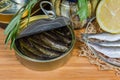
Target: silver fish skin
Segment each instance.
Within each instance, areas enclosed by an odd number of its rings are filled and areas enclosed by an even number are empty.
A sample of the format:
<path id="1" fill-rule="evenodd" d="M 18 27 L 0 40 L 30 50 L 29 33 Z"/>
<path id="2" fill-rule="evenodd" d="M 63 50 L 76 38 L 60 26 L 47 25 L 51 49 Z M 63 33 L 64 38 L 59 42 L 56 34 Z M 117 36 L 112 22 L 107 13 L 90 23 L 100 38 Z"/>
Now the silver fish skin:
<path id="1" fill-rule="evenodd" d="M 106 46 L 102 46 L 93 42 L 89 42 L 88 40 L 87 45 L 91 47 L 97 51 L 111 58 L 120 58 L 120 47 L 112 47 Z"/>
<path id="2" fill-rule="evenodd" d="M 116 34 L 104 33 L 94 34 L 90 33 L 92 34 L 82 34 L 82 38 L 85 39 L 90 39 L 90 38 L 102 40 L 109 41 L 115 41 L 120 40 L 120 34 Z"/>
<path id="3" fill-rule="evenodd" d="M 59 43 L 55 42 L 54 42 L 51 40 L 47 38 L 43 35 L 41 34 L 40 36 L 42 42 L 43 40 L 43 43 L 50 47 L 51 47 L 51 49 L 62 52 L 66 52 L 68 49 L 68 47 Z"/>
<path id="4" fill-rule="evenodd" d="M 120 47 L 120 40 L 116 41 L 110 41 L 98 42 L 99 45 L 106 46 L 116 47 Z"/>

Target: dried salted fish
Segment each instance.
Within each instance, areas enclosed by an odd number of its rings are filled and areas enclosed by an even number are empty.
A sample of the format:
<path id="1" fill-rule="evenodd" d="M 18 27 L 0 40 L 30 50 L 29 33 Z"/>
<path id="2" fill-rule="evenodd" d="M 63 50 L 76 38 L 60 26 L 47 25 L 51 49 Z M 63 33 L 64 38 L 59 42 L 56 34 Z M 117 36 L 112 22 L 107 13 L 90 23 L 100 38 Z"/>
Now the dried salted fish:
<path id="1" fill-rule="evenodd" d="M 116 41 L 108 41 L 98 42 L 99 45 L 106 46 L 111 46 L 114 47 L 114 46 L 118 47 L 116 46 L 120 47 L 120 40 Z"/>
<path id="2" fill-rule="evenodd" d="M 46 49 L 43 47 L 34 43 L 35 42 L 32 42 L 33 46 L 39 51 L 43 54 L 47 56 L 49 57 L 47 58 L 54 58 L 59 56 L 59 55 L 56 51 L 56 54 L 54 51 Z"/>
<path id="3" fill-rule="evenodd" d="M 62 33 L 58 31 L 54 31 L 50 33 L 53 35 L 57 38 L 56 40 L 63 42 L 65 44 L 70 44 L 71 42 L 72 41 L 68 38 L 66 38 L 68 37 L 64 35 L 66 34 L 62 34 Z"/>
<path id="4" fill-rule="evenodd" d="M 94 34 L 90 33 L 92 34 L 82 34 L 83 38 L 84 39 L 88 39 L 92 38 L 101 40 L 110 41 L 115 41 L 120 40 L 120 34 L 116 34 L 104 33 Z"/>
<path id="5" fill-rule="evenodd" d="M 83 34 L 82 36 L 83 40 L 87 45 L 91 47 L 95 50 L 111 58 L 120 58 L 120 34 L 113 34 L 105 33 L 102 33 L 98 34 Z M 90 39 L 97 39 L 97 41 L 93 41 Z"/>
<path id="6" fill-rule="evenodd" d="M 68 49 L 68 47 L 59 43 L 54 41 L 51 39 L 49 39 L 43 35 L 40 35 L 40 38 L 43 42 L 45 44 L 50 47 L 51 47 L 51 49 L 62 52 L 66 52 Z"/>
<path id="7" fill-rule="evenodd" d="M 87 41 L 87 43 L 86 41 L 87 45 L 91 47 L 95 50 L 111 58 L 120 58 L 120 47 L 114 47 L 106 46 L 102 46 L 98 44 L 93 42 Z"/>
<path id="8" fill-rule="evenodd" d="M 20 41 L 19 39 L 20 47 L 21 47 L 26 49 L 30 52 L 37 56 L 42 57 L 46 57 L 46 56 L 42 54 L 30 45 L 31 44 L 25 43 L 29 41 L 24 41 L 22 38 Z"/>
<path id="9" fill-rule="evenodd" d="M 37 36 L 34 36 L 27 39 L 32 42 L 33 42 L 38 45 L 40 45 L 45 48 L 51 48 L 49 47 L 44 44 L 43 43 L 40 39 L 39 40 Z"/>
<path id="10" fill-rule="evenodd" d="M 43 59 L 43 58 L 36 55 L 35 55 L 28 50 L 22 47 L 23 48 L 20 48 L 23 54 L 31 58 L 36 59 Z"/>

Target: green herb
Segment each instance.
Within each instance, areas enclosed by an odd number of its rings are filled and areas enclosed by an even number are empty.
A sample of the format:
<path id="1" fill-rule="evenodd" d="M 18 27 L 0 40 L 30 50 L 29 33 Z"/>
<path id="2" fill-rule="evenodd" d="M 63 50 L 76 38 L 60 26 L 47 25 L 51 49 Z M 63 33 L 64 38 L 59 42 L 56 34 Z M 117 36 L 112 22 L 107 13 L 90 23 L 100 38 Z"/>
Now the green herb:
<path id="1" fill-rule="evenodd" d="M 85 20 L 86 18 L 87 20 L 88 14 L 88 0 L 78 0 L 78 9 L 79 9 L 77 13 L 79 16 L 81 21 Z"/>
<path id="2" fill-rule="evenodd" d="M 5 42 L 6 45 L 11 39 L 11 43 L 10 47 L 13 48 L 16 37 L 18 35 L 19 27 L 20 29 L 20 24 L 22 20 L 22 16 L 26 10 L 27 12 L 28 10 L 28 23 L 29 21 L 29 20 L 31 12 L 32 9 L 37 2 L 39 2 L 39 0 L 29 0 L 28 4 L 27 4 L 24 6 L 19 10 L 11 21 L 8 25 L 4 32 L 5 34 L 6 35 L 7 35 Z"/>

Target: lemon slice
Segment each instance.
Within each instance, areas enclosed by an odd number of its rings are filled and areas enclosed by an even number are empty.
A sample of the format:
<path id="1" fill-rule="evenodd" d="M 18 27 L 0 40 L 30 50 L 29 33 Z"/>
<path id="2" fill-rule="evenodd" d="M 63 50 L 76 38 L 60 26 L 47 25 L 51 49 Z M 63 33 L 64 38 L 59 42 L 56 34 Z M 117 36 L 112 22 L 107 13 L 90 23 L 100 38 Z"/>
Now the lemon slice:
<path id="1" fill-rule="evenodd" d="M 96 14 L 97 21 L 100 26 L 104 31 L 112 33 L 120 33 L 120 0 L 101 0 L 101 1 L 98 6 Z"/>

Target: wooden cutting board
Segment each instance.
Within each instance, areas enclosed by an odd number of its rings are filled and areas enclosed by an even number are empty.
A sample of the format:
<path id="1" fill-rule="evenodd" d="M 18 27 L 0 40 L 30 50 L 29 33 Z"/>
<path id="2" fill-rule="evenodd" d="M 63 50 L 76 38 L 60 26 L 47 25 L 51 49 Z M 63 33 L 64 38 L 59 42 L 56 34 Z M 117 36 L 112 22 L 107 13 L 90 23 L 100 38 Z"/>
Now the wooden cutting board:
<path id="1" fill-rule="evenodd" d="M 66 64 L 62 67 L 52 71 L 36 71 L 30 70 L 25 67 L 21 64 L 19 62 L 16 58 L 14 54 L 14 51 L 9 49 L 9 48 L 10 47 L 5 47 L 4 42 L 5 36 L 3 32 L 5 31 L 1 28 L 0 29 L 0 80 L 119 80 L 120 78 L 115 75 L 114 71 L 99 71 L 97 67 L 98 66 L 92 65 L 90 64 L 87 58 L 83 57 L 79 57 L 77 56 L 78 54 L 78 46 L 81 45 L 77 42 L 72 53 L 73 53 L 73 55 L 70 60 L 69 60 L 67 64 Z M 76 36 L 80 35 L 79 34 L 79 30 L 76 31 Z M 9 44 L 7 45 L 9 46 Z"/>

